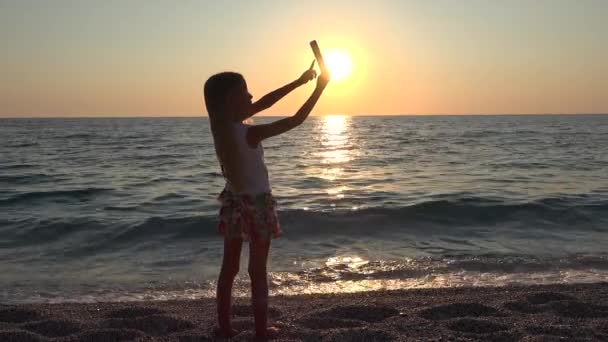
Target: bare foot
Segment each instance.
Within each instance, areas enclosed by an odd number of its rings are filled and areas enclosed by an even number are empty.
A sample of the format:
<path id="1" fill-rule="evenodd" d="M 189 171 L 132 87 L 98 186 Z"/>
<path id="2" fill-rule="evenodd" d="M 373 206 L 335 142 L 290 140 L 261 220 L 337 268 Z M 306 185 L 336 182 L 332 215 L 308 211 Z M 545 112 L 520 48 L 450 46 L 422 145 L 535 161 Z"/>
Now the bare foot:
<path id="1" fill-rule="evenodd" d="M 234 329 L 225 330 L 220 328 L 221 327 L 216 327 L 213 332 L 216 337 L 226 338 L 229 339 L 239 334 L 240 332 Z"/>

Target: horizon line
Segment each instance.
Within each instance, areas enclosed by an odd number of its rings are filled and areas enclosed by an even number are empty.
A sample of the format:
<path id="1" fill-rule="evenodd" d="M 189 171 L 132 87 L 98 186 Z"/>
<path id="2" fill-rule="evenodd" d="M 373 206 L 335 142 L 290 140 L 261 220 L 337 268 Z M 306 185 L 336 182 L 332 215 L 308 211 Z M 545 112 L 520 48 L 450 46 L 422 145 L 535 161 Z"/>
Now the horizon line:
<path id="1" fill-rule="evenodd" d="M 309 115 L 312 117 L 337 116 L 350 116 L 373 117 L 402 116 L 529 116 L 558 115 L 563 116 L 572 115 L 570 116 L 583 115 L 608 115 L 608 112 L 604 113 L 599 112 L 595 113 L 478 113 L 456 114 L 443 113 L 421 114 L 346 114 L 342 113 L 326 114 L 321 114 Z M 0 119 L 75 119 L 98 118 L 207 118 L 209 115 L 189 115 L 184 115 L 96 115 L 74 116 L 0 116 Z M 291 115 L 278 115 L 273 114 L 269 115 L 258 115 L 255 117 L 287 117 Z"/>

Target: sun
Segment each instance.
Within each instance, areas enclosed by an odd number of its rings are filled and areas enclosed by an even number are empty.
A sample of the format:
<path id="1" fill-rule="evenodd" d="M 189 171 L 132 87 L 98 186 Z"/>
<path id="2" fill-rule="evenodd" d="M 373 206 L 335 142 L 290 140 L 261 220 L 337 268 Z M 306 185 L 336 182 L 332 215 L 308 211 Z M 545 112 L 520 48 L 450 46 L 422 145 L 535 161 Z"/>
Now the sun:
<path id="1" fill-rule="evenodd" d="M 332 81 L 341 81 L 347 79 L 351 75 L 353 67 L 352 58 L 346 51 L 337 49 L 332 49 L 324 52 L 324 56 L 323 57 L 326 65 L 330 73 Z"/>

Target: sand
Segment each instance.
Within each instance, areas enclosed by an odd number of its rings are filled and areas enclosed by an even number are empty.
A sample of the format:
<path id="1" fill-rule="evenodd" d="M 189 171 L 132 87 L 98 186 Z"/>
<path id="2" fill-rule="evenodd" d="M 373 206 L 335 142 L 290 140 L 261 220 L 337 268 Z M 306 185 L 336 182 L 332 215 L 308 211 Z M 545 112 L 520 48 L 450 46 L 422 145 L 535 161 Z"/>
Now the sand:
<path id="1" fill-rule="evenodd" d="M 608 341 L 608 283 L 592 284 L 503 287 L 431 289 L 369 292 L 333 295 L 308 295 L 271 298 L 270 316 L 275 325 L 281 329 L 276 341 Z M 214 341 L 215 307 L 213 299 L 198 300 L 112 303 L 0 305 L 0 341 Z M 235 300 L 234 311 L 234 327 L 243 332 L 234 341 L 249 341 L 253 335 L 253 322 L 247 298 Z"/>

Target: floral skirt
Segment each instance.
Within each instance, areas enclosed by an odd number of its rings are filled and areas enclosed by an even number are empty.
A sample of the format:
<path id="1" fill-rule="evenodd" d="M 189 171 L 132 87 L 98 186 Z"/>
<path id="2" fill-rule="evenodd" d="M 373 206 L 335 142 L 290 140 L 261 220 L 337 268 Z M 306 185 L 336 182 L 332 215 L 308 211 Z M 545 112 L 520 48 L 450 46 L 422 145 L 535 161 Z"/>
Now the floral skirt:
<path id="1" fill-rule="evenodd" d="M 268 240 L 279 237 L 282 233 L 276 211 L 276 201 L 270 192 L 257 195 L 237 194 L 225 190 L 217 197 L 221 204 L 218 229 L 221 234 L 227 238 L 233 239 L 254 240 Z"/>

